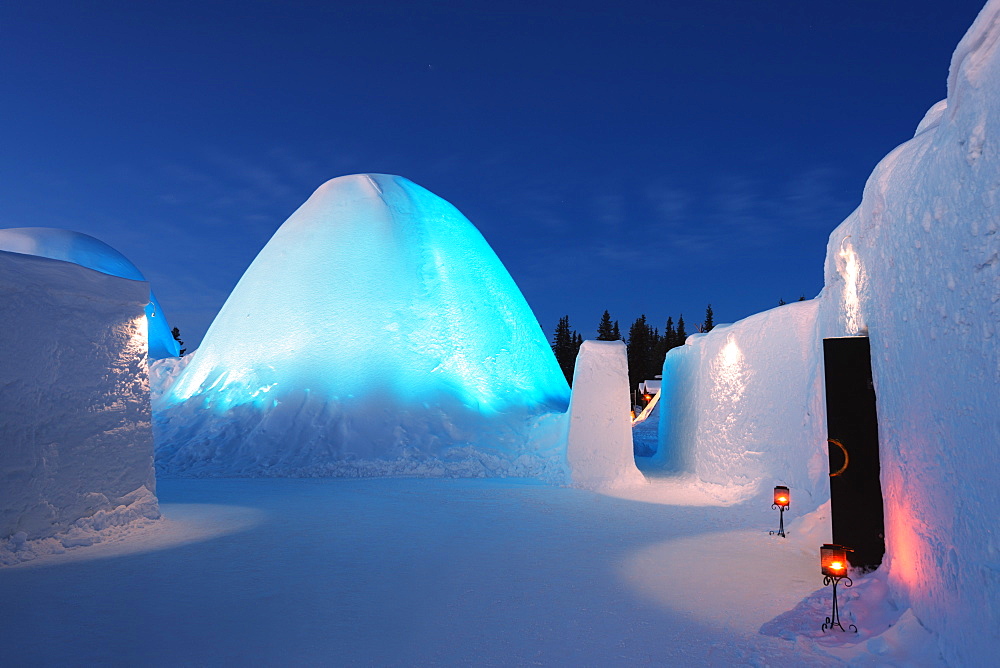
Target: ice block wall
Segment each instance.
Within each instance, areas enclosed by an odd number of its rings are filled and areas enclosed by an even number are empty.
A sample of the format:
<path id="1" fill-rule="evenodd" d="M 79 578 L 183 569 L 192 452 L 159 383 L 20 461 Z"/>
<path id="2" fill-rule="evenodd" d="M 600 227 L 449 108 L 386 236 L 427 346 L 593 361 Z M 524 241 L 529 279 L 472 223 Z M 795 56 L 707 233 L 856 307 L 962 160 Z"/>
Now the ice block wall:
<path id="1" fill-rule="evenodd" d="M 114 521 L 123 523 L 138 505 L 144 517 L 157 516 L 148 381 L 146 367 L 146 308 L 149 292 L 148 283 L 115 277 L 65 262 L 0 251 L 0 347 L 3 356 L 0 378 L 0 540 L 22 533 L 27 540 L 57 535 L 81 520 L 124 510 Z"/>
<path id="2" fill-rule="evenodd" d="M 570 481 L 575 486 L 593 489 L 630 487 L 645 484 L 645 478 L 636 466 L 633 454 L 629 379 L 625 344 L 621 341 L 588 341 L 583 342 L 575 363 L 573 389 L 568 418 L 567 462 L 570 472 Z"/>
<path id="3" fill-rule="evenodd" d="M 664 363 L 660 413 L 660 436 L 658 450 L 650 462 L 670 471 L 694 473 L 705 483 L 745 487 L 748 494 L 780 484 L 794 488 L 799 513 L 813 509 L 830 497 L 826 479 L 826 443 L 822 380 L 822 350 L 818 344 L 817 321 L 818 301 L 810 300 L 788 304 L 702 334 L 692 335 L 684 346 L 670 350 Z"/>
<path id="4" fill-rule="evenodd" d="M 821 344 L 824 337 L 867 335 L 870 339 L 878 418 L 887 553 L 881 569 L 888 574 L 891 598 L 902 610 L 909 606 L 924 628 L 932 631 L 948 665 L 993 665 L 1000 636 L 1000 546 L 994 526 L 1000 501 L 1000 402 L 1000 33 L 1000 0 L 990 0 L 957 48 L 950 66 L 947 99 L 932 106 L 918 126 L 915 136 L 884 157 L 868 180 L 860 207 L 830 235 L 823 291 L 813 303 L 791 304 L 690 339 L 687 345 L 669 352 L 664 369 L 659 458 L 668 469 L 695 471 L 707 481 L 749 484 L 764 477 L 818 484 L 827 473 L 812 444 L 825 442 Z"/>
<path id="5" fill-rule="evenodd" d="M 959 45 L 950 64 L 947 101 L 934 105 L 920 124 L 915 137 L 887 155 L 869 178 L 860 208 L 830 236 L 821 319 L 827 329 L 856 328 L 867 332 L 871 341 L 873 373 L 878 408 L 882 487 L 885 500 L 887 553 L 885 564 L 895 598 L 908 603 L 923 625 L 937 634 L 942 654 L 950 665 L 989 665 L 995 662 L 1000 623 L 1000 539 L 993 529 L 1000 504 L 1000 407 L 1000 96 L 1000 3 L 990 0 Z"/>

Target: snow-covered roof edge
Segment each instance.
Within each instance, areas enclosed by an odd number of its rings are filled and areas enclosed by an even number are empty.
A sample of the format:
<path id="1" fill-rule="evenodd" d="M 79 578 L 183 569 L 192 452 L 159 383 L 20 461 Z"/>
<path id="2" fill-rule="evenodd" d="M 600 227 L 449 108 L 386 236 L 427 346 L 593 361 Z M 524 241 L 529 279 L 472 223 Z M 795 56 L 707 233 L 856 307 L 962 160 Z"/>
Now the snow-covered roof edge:
<path id="1" fill-rule="evenodd" d="M 990 53 L 996 48 L 1000 37 L 1000 0 L 989 0 L 958 44 L 951 60 L 947 85 L 947 99 L 952 118 L 957 111 L 961 96 L 960 77 L 975 87 L 979 84 L 982 67 L 989 62 Z"/>

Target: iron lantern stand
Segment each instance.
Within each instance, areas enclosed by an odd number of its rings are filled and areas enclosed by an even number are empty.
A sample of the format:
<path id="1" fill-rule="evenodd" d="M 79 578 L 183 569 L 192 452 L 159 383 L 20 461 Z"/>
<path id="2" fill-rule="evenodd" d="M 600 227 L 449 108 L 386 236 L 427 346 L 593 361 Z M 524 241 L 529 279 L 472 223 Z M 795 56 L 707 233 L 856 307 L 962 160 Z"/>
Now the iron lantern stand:
<path id="1" fill-rule="evenodd" d="M 772 509 L 779 509 L 779 529 L 777 532 L 773 531 L 769 531 L 769 535 L 774 535 L 776 534 L 781 537 L 786 537 L 783 521 L 783 514 L 790 506 L 790 504 L 784 505 L 772 504 Z"/>
<path id="2" fill-rule="evenodd" d="M 774 487 L 774 494 L 773 498 L 772 509 L 779 509 L 779 530 L 776 532 L 772 531 L 768 532 L 772 535 L 776 533 L 781 537 L 787 537 L 784 529 L 783 514 L 790 506 L 790 491 L 788 487 L 784 485 L 778 485 Z"/>
<path id="3" fill-rule="evenodd" d="M 842 581 L 846 581 L 845 587 L 849 587 L 853 586 L 853 582 L 851 578 L 847 576 L 836 576 L 824 575 L 824 587 L 833 584 L 832 611 L 831 616 L 827 617 L 822 627 L 823 631 L 837 627 L 843 632 L 847 632 L 840 620 L 839 608 L 837 597 L 837 585 Z M 854 624 L 849 624 L 849 628 L 855 633 L 859 632 L 857 628 Z"/>

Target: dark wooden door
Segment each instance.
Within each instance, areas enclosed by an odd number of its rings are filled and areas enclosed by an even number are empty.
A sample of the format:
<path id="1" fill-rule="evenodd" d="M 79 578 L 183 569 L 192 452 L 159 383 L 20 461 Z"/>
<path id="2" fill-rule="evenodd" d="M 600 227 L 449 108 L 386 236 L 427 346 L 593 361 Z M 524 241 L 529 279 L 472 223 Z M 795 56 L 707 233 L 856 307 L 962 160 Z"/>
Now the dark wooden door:
<path id="1" fill-rule="evenodd" d="M 848 558 L 852 566 L 871 570 L 881 564 L 885 551 L 883 502 L 881 489 L 876 400 L 872 379 L 870 344 L 866 336 L 823 339 L 824 353 L 831 501 L 833 542 L 853 549 Z"/>

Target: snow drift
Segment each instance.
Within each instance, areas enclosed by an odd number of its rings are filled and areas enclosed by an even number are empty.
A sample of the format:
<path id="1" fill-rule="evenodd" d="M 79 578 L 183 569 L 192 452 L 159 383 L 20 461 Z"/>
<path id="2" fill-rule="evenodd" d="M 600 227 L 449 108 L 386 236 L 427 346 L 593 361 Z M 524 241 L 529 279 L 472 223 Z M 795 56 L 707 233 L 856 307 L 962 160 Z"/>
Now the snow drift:
<path id="1" fill-rule="evenodd" d="M 688 340 L 687 345 L 668 354 L 664 369 L 665 393 L 659 456 L 665 465 L 699 473 L 705 479 L 754 483 L 761 471 L 814 487 L 813 504 L 824 499 L 813 463 L 825 440 L 825 410 L 816 378 L 822 379 L 821 338 L 862 334 L 870 336 L 878 418 L 887 551 L 881 570 L 889 584 L 889 596 L 901 610 L 909 606 L 921 625 L 935 633 L 941 654 L 950 665 L 992 665 L 1000 638 L 1000 545 L 992 528 L 1000 502 L 997 391 L 1000 386 L 1000 177 L 1000 0 L 990 0 L 955 51 L 949 75 L 947 100 L 934 105 L 918 125 L 916 136 L 887 155 L 869 178 L 860 207 L 830 235 L 823 289 L 813 305 L 789 305 Z M 730 342 L 734 345 L 729 373 L 724 363 Z M 775 400 L 783 395 L 785 411 L 777 414 Z M 766 440 L 779 456 L 769 455 L 760 444 Z M 786 474 L 777 461 L 795 462 Z M 720 433 L 712 435 L 705 425 L 716 425 Z M 754 350 L 772 351 L 761 359 Z M 758 437 L 766 424 L 768 439 Z"/>
<path id="2" fill-rule="evenodd" d="M 166 473 L 192 475 L 533 475 L 563 464 L 555 426 L 537 428 L 546 414 L 566 411 L 568 388 L 541 329 L 510 276 L 477 230 L 449 203 L 404 178 L 384 175 L 355 175 L 335 179 L 321 186 L 280 228 L 245 273 L 210 328 L 195 355 L 156 401 L 157 465 Z M 532 436 L 551 432 L 553 444 L 542 446 Z"/>
<path id="3" fill-rule="evenodd" d="M 0 229 L 0 250 L 38 256 L 70 262 L 110 275 L 137 281 L 146 281 L 145 277 L 127 258 L 110 246 L 89 235 L 62 229 L 27 227 Z M 172 335 L 170 327 L 155 296 L 150 290 L 145 311 L 148 319 L 149 357 L 155 359 L 179 356 L 179 345 Z"/>
<path id="4" fill-rule="evenodd" d="M 7 561 L 8 553 L 29 550 L 31 541 L 56 536 L 65 544 L 88 540 L 79 534 L 139 517 L 157 517 L 148 383 L 146 369 L 146 306 L 149 301 L 149 284 L 108 275 L 65 262 L 0 251 L 0 349 L 5 353 L 0 370 L 0 540 L 0 563 Z"/>

